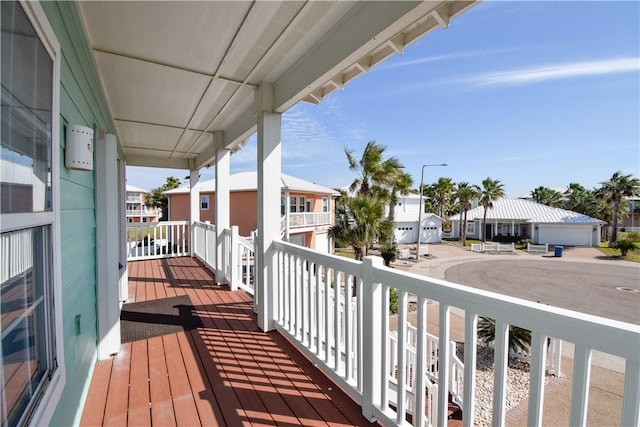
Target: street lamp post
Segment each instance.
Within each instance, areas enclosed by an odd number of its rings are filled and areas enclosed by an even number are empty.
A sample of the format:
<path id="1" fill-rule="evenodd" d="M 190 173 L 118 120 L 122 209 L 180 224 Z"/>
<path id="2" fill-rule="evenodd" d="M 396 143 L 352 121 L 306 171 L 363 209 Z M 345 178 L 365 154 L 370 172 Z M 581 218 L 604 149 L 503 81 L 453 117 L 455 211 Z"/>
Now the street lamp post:
<path id="1" fill-rule="evenodd" d="M 420 250 L 421 230 L 421 220 L 423 208 L 422 204 L 423 200 L 423 193 L 424 171 L 425 167 L 448 166 L 448 163 L 442 163 L 440 164 L 428 164 L 422 165 L 421 170 L 421 178 L 419 191 L 420 195 L 419 200 L 419 205 L 418 226 L 417 224 L 418 232 L 417 240 L 416 257 L 416 262 L 419 261 Z"/>

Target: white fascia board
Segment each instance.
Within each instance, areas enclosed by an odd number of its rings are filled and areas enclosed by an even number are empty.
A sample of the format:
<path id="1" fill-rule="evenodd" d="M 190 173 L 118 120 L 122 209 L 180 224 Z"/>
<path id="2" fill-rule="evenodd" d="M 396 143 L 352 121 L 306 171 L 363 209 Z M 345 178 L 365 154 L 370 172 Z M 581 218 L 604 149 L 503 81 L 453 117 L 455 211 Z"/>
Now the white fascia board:
<path id="1" fill-rule="evenodd" d="M 312 91 L 331 80 L 339 73 L 350 67 L 408 26 L 440 5 L 443 2 L 418 2 L 402 1 L 400 2 L 360 2 L 350 10 L 348 14 L 329 31 L 325 37 L 293 66 L 274 86 L 275 90 L 274 103 L 277 111 L 282 112 L 301 100 Z"/>

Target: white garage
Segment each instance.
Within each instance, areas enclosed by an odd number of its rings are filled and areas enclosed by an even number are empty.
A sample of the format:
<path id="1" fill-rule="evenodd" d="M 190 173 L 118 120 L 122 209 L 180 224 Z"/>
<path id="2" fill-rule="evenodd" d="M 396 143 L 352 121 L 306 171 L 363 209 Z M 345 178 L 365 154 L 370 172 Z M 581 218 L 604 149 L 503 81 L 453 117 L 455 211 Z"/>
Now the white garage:
<path id="1" fill-rule="evenodd" d="M 397 243 L 402 244 L 417 243 L 417 232 L 416 227 L 417 221 L 413 222 L 404 222 L 394 223 L 394 235 Z"/>
<path id="2" fill-rule="evenodd" d="M 541 244 L 549 243 L 550 244 L 557 244 L 571 246 L 592 246 L 593 232 L 591 225 L 562 225 L 540 224 L 538 232 L 538 242 Z"/>

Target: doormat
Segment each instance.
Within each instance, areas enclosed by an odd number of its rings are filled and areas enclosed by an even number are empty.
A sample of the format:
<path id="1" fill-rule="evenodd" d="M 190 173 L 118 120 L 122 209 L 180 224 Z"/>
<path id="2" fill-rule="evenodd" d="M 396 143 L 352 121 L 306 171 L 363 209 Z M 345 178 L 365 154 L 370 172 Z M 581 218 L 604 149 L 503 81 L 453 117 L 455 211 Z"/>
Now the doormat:
<path id="1" fill-rule="evenodd" d="M 188 295 L 179 296 L 135 303 L 123 304 L 121 312 L 121 342 L 126 343 L 193 329 L 203 326 L 199 317 L 193 313 L 194 307 Z"/>

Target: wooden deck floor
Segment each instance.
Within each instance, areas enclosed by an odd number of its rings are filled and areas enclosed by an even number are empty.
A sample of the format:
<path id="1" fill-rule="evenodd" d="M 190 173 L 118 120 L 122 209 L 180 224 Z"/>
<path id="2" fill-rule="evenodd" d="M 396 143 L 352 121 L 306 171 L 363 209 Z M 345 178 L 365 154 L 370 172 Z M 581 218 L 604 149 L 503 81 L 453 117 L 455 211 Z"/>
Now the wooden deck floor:
<path id="1" fill-rule="evenodd" d="M 129 264 L 130 303 L 188 294 L 204 327 L 183 332 L 123 344 L 119 353 L 111 359 L 97 362 L 81 421 L 82 426 L 112 425 L 123 426 L 176 425 L 180 426 L 253 425 L 371 425 L 361 414 L 360 407 L 323 375 L 278 332 L 263 333 L 258 329 L 252 309 L 252 298 L 241 291 L 232 293 L 227 286 L 215 286 L 213 274 L 193 258 L 139 261 Z"/>

